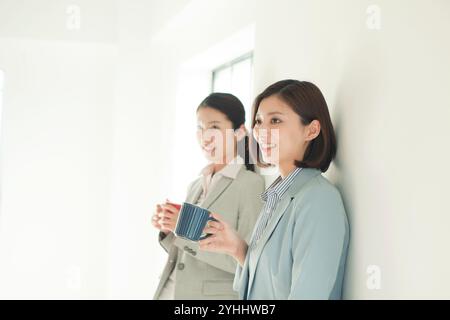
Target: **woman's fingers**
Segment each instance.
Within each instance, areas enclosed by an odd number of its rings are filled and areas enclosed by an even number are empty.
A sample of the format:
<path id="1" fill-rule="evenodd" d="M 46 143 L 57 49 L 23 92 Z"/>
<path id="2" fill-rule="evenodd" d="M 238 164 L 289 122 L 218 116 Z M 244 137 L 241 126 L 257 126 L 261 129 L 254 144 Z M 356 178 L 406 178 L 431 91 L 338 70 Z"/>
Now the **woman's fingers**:
<path id="1" fill-rule="evenodd" d="M 224 222 L 222 216 L 217 213 L 212 212 L 211 211 L 210 216 L 213 218 L 219 221 L 220 222 Z"/>
<path id="2" fill-rule="evenodd" d="M 168 211 L 164 211 L 166 210 L 163 211 L 159 213 L 158 212 L 158 217 L 163 218 L 171 219 L 174 218 L 174 214 Z"/>
<path id="3" fill-rule="evenodd" d="M 158 229 L 161 230 L 169 230 L 170 232 L 170 228 L 172 228 L 174 224 L 174 220 L 175 216 L 173 211 L 177 212 L 176 208 L 170 205 L 164 204 L 157 204 L 156 207 L 156 212 L 153 216 L 151 221 L 153 226 Z"/>
<path id="4" fill-rule="evenodd" d="M 159 224 L 163 227 L 169 227 L 173 225 L 173 223 L 169 221 L 159 221 Z"/>
<path id="5" fill-rule="evenodd" d="M 167 204 L 162 204 L 161 206 L 163 210 L 169 211 L 169 212 L 173 213 L 173 214 L 178 212 L 179 210 L 175 207 L 173 205 Z"/>
<path id="6" fill-rule="evenodd" d="M 160 225 L 158 221 L 155 221 L 153 218 L 152 223 L 152 225 L 157 228 L 161 226 Z"/>
<path id="7" fill-rule="evenodd" d="M 161 228 L 160 219 L 156 216 L 158 215 L 154 215 L 152 218 L 151 222 L 154 227 L 160 230 Z"/>
<path id="8" fill-rule="evenodd" d="M 175 229 L 176 224 L 174 222 L 170 221 L 160 221 L 159 223 L 163 229 L 166 229 L 171 231 Z"/>
<path id="9" fill-rule="evenodd" d="M 180 210 L 182 205 L 180 204 L 175 203 L 170 201 L 171 200 L 166 199 L 165 204 L 166 204 L 170 205 L 174 207 L 178 210 Z"/>
<path id="10" fill-rule="evenodd" d="M 219 230 L 215 228 L 207 227 L 205 227 L 203 231 L 204 233 L 213 234 L 217 234 L 215 233 L 219 232 Z"/>
<path id="11" fill-rule="evenodd" d="M 161 215 L 163 216 L 158 216 L 158 219 L 161 221 L 176 221 L 176 218 L 175 220 L 173 215 Z"/>
<path id="12" fill-rule="evenodd" d="M 209 221 L 204 229 L 205 234 L 206 233 L 215 234 L 223 230 L 224 228 L 223 224 L 219 222 L 213 221 Z"/>
<path id="13" fill-rule="evenodd" d="M 217 246 L 217 236 L 213 235 L 210 236 L 198 242 L 200 249 L 204 250 L 208 250 L 215 249 Z"/>
<path id="14" fill-rule="evenodd" d="M 224 227 L 222 223 L 217 221 L 208 221 L 207 226 L 207 227 L 212 228 L 214 228 L 218 230 L 223 230 L 224 228 Z"/>

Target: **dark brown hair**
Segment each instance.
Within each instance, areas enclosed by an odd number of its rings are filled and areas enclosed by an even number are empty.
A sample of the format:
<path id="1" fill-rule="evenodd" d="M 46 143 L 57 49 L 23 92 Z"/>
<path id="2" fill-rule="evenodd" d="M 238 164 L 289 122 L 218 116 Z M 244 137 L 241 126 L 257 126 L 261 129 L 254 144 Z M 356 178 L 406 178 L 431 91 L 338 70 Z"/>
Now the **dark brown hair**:
<path id="1" fill-rule="evenodd" d="M 295 159 L 295 165 L 299 167 L 320 169 L 322 172 L 326 172 L 331 162 L 334 158 L 336 154 L 337 146 L 335 134 L 326 102 L 319 88 L 312 83 L 304 81 L 292 80 L 288 79 L 277 82 L 271 85 L 256 97 L 254 102 L 252 116 L 252 129 L 254 128 L 256 115 L 260 104 L 262 100 L 271 96 L 275 95 L 291 107 L 294 112 L 298 114 L 303 125 L 308 125 L 314 120 L 318 120 L 320 124 L 321 128 L 319 135 L 314 139 L 310 141 L 308 146 L 301 161 Z M 255 153 L 258 165 L 265 168 L 269 165 L 261 160 L 259 144 L 251 150 Z"/>
<path id="2" fill-rule="evenodd" d="M 234 130 L 238 129 L 242 124 L 245 124 L 245 109 L 241 101 L 237 97 L 233 95 L 228 93 L 223 93 L 217 92 L 211 94 L 202 101 L 198 107 L 197 111 L 201 108 L 208 107 L 219 111 L 225 115 L 231 122 Z M 252 160 L 249 150 L 249 138 L 247 133 L 245 138 L 238 142 L 237 144 L 244 143 L 244 148 L 237 147 L 238 153 L 240 157 L 244 159 L 246 169 L 251 171 L 255 171 L 255 166 Z M 241 155 L 241 150 L 243 151 Z"/>

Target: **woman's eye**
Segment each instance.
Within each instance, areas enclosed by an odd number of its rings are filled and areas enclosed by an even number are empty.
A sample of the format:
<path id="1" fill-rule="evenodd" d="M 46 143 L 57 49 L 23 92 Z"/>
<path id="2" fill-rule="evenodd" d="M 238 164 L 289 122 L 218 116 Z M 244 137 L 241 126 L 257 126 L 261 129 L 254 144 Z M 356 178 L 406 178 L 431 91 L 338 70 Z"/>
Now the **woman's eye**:
<path id="1" fill-rule="evenodd" d="M 276 124 L 281 123 L 281 120 L 276 118 L 273 118 L 271 121 L 271 123 Z"/>
<path id="2" fill-rule="evenodd" d="M 217 126 L 215 125 L 210 128 L 214 129 L 221 129 Z"/>
<path id="3" fill-rule="evenodd" d="M 259 119 L 256 119 L 255 121 L 255 125 L 259 125 L 263 122 Z"/>

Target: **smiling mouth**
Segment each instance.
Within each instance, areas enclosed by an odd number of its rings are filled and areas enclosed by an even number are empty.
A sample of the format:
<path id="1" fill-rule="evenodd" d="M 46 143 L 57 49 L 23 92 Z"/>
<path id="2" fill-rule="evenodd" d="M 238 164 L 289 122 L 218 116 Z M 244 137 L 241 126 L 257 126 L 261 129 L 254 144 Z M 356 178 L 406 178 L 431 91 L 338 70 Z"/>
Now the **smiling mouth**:
<path id="1" fill-rule="evenodd" d="M 215 150 L 215 146 L 202 146 L 203 151 L 208 152 L 206 153 L 211 153 Z"/>
<path id="2" fill-rule="evenodd" d="M 278 145 L 271 143 L 273 144 L 269 144 L 261 143 L 260 146 L 263 151 L 265 151 L 265 152 L 270 150 L 276 147 Z"/>

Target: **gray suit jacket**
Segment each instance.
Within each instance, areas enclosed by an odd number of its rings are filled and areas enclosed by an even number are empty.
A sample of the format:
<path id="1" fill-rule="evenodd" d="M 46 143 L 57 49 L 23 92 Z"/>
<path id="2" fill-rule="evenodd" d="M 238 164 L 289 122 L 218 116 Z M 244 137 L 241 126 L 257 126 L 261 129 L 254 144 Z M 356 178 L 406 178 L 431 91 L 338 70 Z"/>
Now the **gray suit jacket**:
<path id="1" fill-rule="evenodd" d="M 238 294 L 233 289 L 233 281 L 237 263 L 233 258 L 227 255 L 199 250 L 197 243 L 178 238 L 171 233 L 164 237 L 164 233 L 160 233 L 159 238 L 160 243 L 169 255 L 157 289 L 153 299 L 158 298 L 172 270 L 176 267 L 175 299 L 238 299 Z M 201 206 L 213 212 L 219 213 L 240 235 L 248 241 L 263 204 L 260 195 L 264 190 L 265 186 L 263 177 L 246 169 L 243 165 L 236 178 L 221 177 L 208 194 Z M 191 183 L 188 189 L 188 193 L 185 202 L 195 203 L 202 192 L 202 181 L 201 177 Z"/>
<path id="2" fill-rule="evenodd" d="M 349 228 L 346 215 L 339 191 L 325 178 L 321 174 L 320 170 L 303 168 L 278 204 L 267 226 L 256 247 L 247 253 L 243 268 L 238 265 L 234 283 L 234 288 L 239 291 L 239 298 L 244 299 L 340 299 L 349 237 Z"/>

